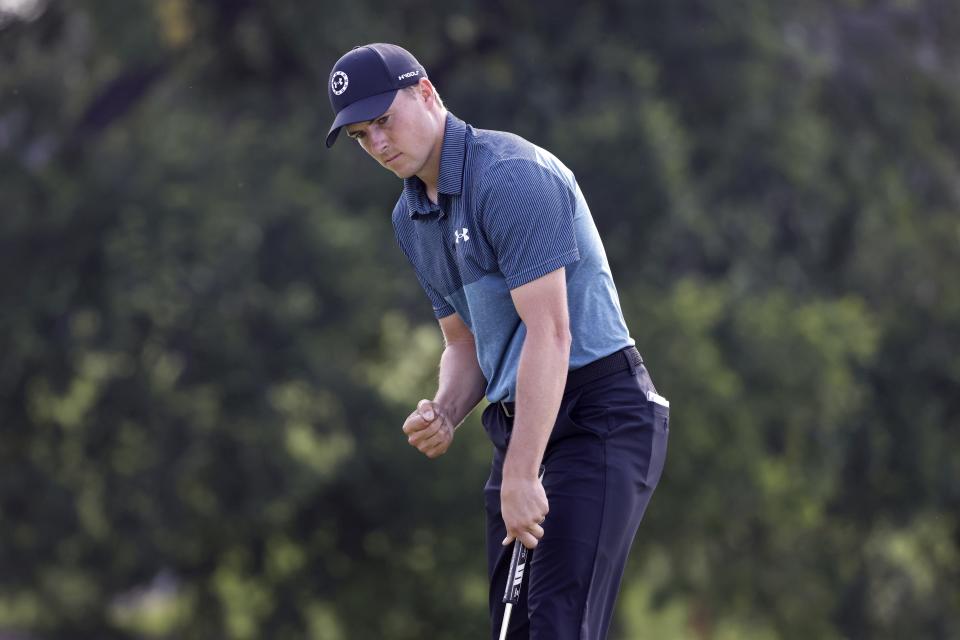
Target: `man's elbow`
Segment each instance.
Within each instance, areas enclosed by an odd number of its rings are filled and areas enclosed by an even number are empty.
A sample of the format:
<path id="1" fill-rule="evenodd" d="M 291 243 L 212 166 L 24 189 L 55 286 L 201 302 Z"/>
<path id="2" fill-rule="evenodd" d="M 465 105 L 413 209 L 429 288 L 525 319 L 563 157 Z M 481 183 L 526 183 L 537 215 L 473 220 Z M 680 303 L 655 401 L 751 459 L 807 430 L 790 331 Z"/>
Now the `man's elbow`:
<path id="1" fill-rule="evenodd" d="M 535 327 L 528 327 L 528 338 L 532 337 L 546 346 L 550 346 L 557 350 L 568 354 L 572 343 L 572 336 L 568 323 L 549 323 Z"/>
<path id="2" fill-rule="evenodd" d="M 563 326 L 556 329 L 554 333 L 557 344 L 562 348 L 564 352 L 569 352 L 572 342 L 572 334 L 569 327 L 569 324 L 564 324 Z"/>

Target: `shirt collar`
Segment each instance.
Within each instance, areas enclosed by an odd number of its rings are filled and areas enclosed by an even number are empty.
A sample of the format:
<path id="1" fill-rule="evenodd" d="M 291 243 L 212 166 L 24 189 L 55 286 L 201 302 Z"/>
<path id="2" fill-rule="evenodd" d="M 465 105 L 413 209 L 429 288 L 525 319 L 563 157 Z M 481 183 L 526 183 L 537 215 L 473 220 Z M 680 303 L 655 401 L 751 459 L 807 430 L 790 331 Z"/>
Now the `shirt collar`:
<path id="1" fill-rule="evenodd" d="M 440 166 L 438 181 L 438 193 L 449 195 L 460 195 L 462 191 L 463 174 L 465 154 L 466 123 L 448 112 L 445 124 L 444 138 L 441 151 Z M 404 179 L 404 193 L 406 197 L 410 216 L 427 213 L 437 210 L 438 206 L 431 203 L 426 194 L 423 182 L 416 176 Z"/>

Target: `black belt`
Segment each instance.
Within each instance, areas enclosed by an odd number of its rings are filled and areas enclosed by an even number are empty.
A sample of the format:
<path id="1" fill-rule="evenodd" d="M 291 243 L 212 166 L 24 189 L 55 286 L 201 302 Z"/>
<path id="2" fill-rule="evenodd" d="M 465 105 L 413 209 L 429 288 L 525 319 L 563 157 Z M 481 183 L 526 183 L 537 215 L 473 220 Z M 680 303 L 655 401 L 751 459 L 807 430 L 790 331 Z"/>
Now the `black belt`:
<path id="1" fill-rule="evenodd" d="M 605 376 L 637 367 L 643 364 L 643 359 L 637 349 L 631 346 L 613 353 L 574 370 L 569 371 L 564 391 L 566 393 Z M 500 401 L 500 406 L 507 417 L 514 417 L 515 402 L 506 402 Z"/>

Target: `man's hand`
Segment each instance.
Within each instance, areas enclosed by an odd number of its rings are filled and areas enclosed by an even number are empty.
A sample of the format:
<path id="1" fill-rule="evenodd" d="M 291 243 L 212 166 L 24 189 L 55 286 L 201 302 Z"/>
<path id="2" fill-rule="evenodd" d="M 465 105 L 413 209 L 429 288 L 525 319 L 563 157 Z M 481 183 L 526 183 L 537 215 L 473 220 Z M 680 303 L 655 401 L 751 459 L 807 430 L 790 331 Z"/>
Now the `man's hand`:
<path id="1" fill-rule="evenodd" d="M 523 478 L 512 479 L 504 477 L 501 486 L 501 514 L 508 533 L 502 543 L 505 547 L 515 539 L 519 539 L 522 544 L 529 549 L 534 549 L 544 534 L 542 524 L 549 510 L 548 501 L 541 480 L 535 477 L 529 479 Z"/>
<path id="2" fill-rule="evenodd" d="M 404 422 L 403 431 L 408 437 L 408 442 L 429 458 L 435 458 L 446 452 L 453 440 L 454 428 L 447 416 L 440 406 L 429 400 L 423 399 L 418 403 L 418 407 Z"/>

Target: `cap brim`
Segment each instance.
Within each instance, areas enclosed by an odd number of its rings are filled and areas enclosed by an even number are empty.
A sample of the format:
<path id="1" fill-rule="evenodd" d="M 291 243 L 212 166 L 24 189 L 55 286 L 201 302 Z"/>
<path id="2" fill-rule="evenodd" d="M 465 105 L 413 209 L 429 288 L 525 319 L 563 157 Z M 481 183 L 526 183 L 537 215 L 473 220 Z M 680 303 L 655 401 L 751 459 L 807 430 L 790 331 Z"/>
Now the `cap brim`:
<path id="1" fill-rule="evenodd" d="M 399 89 L 394 89 L 389 91 L 364 98 L 347 106 L 338 113 L 328 133 L 326 140 L 326 148 L 331 147 L 336 140 L 340 130 L 344 126 L 355 123 L 369 121 L 377 118 L 385 112 L 391 105 Z"/>

